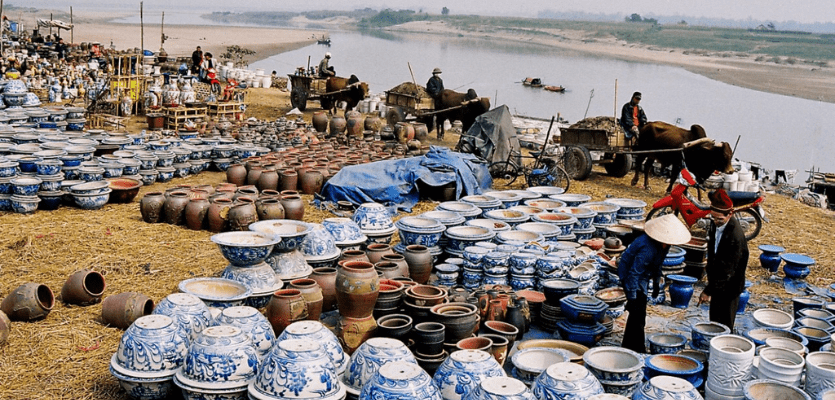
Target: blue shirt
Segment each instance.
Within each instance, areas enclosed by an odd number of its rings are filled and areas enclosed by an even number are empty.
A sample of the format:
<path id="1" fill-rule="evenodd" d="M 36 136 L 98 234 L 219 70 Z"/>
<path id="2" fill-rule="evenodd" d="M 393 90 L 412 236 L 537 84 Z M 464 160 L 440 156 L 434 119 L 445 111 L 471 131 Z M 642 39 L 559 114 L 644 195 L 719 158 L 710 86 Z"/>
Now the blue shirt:
<path id="1" fill-rule="evenodd" d="M 661 267 L 669 249 L 664 249 L 663 244 L 650 238 L 647 234 L 643 234 L 632 242 L 622 255 L 618 261 L 618 275 L 627 297 L 627 299 L 632 300 L 637 298 L 639 291 L 646 295 L 648 292 L 648 285 L 650 278 L 658 278 L 661 274 Z"/>

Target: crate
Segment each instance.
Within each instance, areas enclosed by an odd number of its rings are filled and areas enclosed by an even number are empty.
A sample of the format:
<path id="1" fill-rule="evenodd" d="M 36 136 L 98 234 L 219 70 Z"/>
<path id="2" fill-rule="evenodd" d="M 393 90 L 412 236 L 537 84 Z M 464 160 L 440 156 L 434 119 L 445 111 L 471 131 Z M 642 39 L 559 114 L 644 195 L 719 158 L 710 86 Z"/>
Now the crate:
<path id="1" fill-rule="evenodd" d="M 210 117 L 217 119 L 224 117 L 228 119 L 235 119 L 238 114 L 244 115 L 242 109 L 243 103 L 239 102 L 212 102 L 207 105 L 208 109 L 207 114 Z"/>
<path id="2" fill-rule="evenodd" d="M 130 117 L 120 117 L 115 115 L 99 113 L 97 114 L 92 114 L 87 117 L 86 125 L 87 129 L 105 129 L 111 131 L 127 131 L 127 122 Z"/>
<path id="3" fill-rule="evenodd" d="M 207 107 L 163 107 L 163 112 L 165 115 L 165 121 L 166 129 L 169 129 L 177 131 L 182 128 L 187 120 L 193 120 L 200 119 L 205 120 L 207 117 Z"/>

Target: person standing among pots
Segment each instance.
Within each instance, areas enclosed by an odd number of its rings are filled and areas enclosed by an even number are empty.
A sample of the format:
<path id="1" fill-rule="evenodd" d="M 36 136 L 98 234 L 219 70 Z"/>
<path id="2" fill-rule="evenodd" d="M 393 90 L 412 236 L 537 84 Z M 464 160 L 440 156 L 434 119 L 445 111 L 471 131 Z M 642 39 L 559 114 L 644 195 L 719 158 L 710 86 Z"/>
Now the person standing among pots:
<path id="1" fill-rule="evenodd" d="M 627 298 L 625 309 L 628 313 L 627 320 L 623 336 L 622 347 L 641 353 L 646 353 L 645 335 L 647 299 L 649 280 L 653 279 L 653 297 L 657 297 L 660 286 L 661 268 L 671 245 L 685 244 L 691 240 L 691 236 L 686 226 L 674 215 L 670 214 L 651 219 L 645 223 L 645 233 L 633 241 L 623 253 L 617 263 L 617 272 Z"/>
<path id="2" fill-rule="evenodd" d="M 744 291 L 745 277 L 749 255 L 748 247 L 744 232 L 738 220 L 733 214 L 734 210 L 732 201 L 724 189 L 719 189 L 709 193 L 711 208 L 710 218 L 712 222 L 708 230 L 708 259 L 706 269 L 708 283 L 699 298 L 699 304 L 709 303 L 709 320 L 726 325 L 733 331 L 740 294 Z"/>
<path id="3" fill-rule="evenodd" d="M 191 70 L 193 74 L 198 75 L 200 71 L 200 67 L 202 63 L 203 59 L 203 52 L 201 46 L 197 46 L 195 51 L 193 52 L 191 57 L 192 59 L 192 68 Z"/>

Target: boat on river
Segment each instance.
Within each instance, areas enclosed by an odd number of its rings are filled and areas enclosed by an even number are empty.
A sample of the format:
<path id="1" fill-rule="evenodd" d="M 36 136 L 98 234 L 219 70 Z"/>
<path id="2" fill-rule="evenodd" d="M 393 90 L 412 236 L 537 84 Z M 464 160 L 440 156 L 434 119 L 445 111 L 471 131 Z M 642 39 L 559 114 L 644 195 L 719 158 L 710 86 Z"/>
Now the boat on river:
<path id="1" fill-rule="evenodd" d="M 317 44 L 321 44 L 329 46 L 331 45 L 331 39 L 328 37 L 323 37 L 319 39 L 317 39 Z"/>
<path id="2" fill-rule="evenodd" d="M 545 90 L 553 92 L 557 92 L 561 93 L 565 91 L 566 90 L 565 87 L 557 85 L 558 86 L 548 85 L 547 85 L 542 88 Z"/>
<path id="3" fill-rule="evenodd" d="M 530 77 L 526 77 L 522 82 L 524 86 L 535 87 L 542 87 L 542 83 L 540 78 Z"/>

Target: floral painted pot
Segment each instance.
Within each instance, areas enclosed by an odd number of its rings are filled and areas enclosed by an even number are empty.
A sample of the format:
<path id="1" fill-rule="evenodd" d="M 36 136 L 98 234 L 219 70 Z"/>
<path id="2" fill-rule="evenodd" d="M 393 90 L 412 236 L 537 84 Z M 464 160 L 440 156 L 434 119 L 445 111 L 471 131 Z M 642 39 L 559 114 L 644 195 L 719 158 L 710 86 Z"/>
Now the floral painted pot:
<path id="1" fill-rule="evenodd" d="M 543 209 L 543 211 L 552 212 L 556 212 L 557 209 L 564 207 L 566 207 L 566 203 L 562 201 L 555 199 L 538 198 L 524 201 L 524 205 L 531 207 L 535 207 Z"/>
<path id="2" fill-rule="evenodd" d="M 592 209 L 596 213 L 593 219 L 593 225 L 611 225 L 617 223 L 617 217 L 620 207 L 617 205 L 606 202 L 589 202 L 582 205 L 582 208 Z"/>
<path id="3" fill-rule="evenodd" d="M 532 385 L 539 375 L 552 365 L 559 363 L 567 362 L 571 356 L 568 353 L 560 349 L 535 347 L 519 350 L 514 353 L 511 360 L 514 366 L 512 372 L 513 376 L 528 385 Z"/>
<path id="4" fill-rule="evenodd" d="M 304 239 L 301 245 L 300 250 L 305 259 L 308 263 L 313 262 L 333 259 L 338 258 L 341 252 L 336 246 L 334 238 L 326 228 L 321 224 L 312 224 L 313 227 Z"/>
<path id="5" fill-rule="evenodd" d="M 501 201 L 502 205 L 501 206 L 502 209 L 507 209 L 514 206 L 518 205 L 523 199 L 521 195 L 517 193 L 510 191 L 493 191 L 484 193 L 486 195 L 497 199 Z"/>
<path id="6" fill-rule="evenodd" d="M 152 314 L 169 316 L 176 322 L 180 330 L 185 332 L 191 340 L 195 338 L 206 328 L 211 325 L 213 318 L 208 306 L 195 296 L 187 293 L 174 293 L 169 295 L 157 304 Z"/>
<path id="7" fill-rule="evenodd" d="M 404 361 L 396 361 L 381 366 L 377 372 L 363 386 L 359 397 L 363 399 L 413 399 L 442 400 L 440 392 L 430 376 L 417 364 Z"/>
<path id="8" fill-rule="evenodd" d="M 447 229 L 444 225 L 433 219 L 424 217 L 403 217 L 394 224 L 399 230 L 401 241 L 405 246 L 416 244 L 422 245 L 428 247 L 436 246 L 441 238 L 443 233 Z"/>
<path id="9" fill-rule="evenodd" d="M 562 193 L 564 194 L 552 195 L 548 196 L 549 198 L 562 201 L 566 203 L 568 207 L 577 207 L 591 200 L 591 196 L 583 194 L 575 193 Z"/>
<path id="10" fill-rule="evenodd" d="M 495 220 L 508 224 L 511 229 L 522 223 L 526 222 L 530 219 L 530 215 L 527 214 L 520 211 L 509 210 L 505 209 L 498 209 L 496 210 L 487 211 L 483 213 L 484 218 Z"/>
<path id="11" fill-rule="evenodd" d="M 496 242 L 500 244 L 513 244 L 521 242 L 523 246 L 536 242 L 536 243 L 540 243 L 544 242 L 544 238 L 540 233 L 529 231 L 513 230 L 496 233 Z"/>
<path id="12" fill-rule="evenodd" d="M 272 400 L 284 398 L 333 400 L 345 398 L 346 388 L 340 381 L 332 361 L 320 344 L 311 341 L 294 339 L 289 339 L 278 342 L 273 348 L 261 364 L 255 379 L 248 387 L 248 391 L 250 398 L 258 400 Z"/>
<path id="13" fill-rule="evenodd" d="M 388 210 L 382 204 L 374 203 L 362 203 L 353 214 L 353 219 L 360 227 L 363 231 L 385 231 L 394 227 L 394 224 Z"/>
<path id="14" fill-rule="evenodd" d="M 162 315 L 149 315 L 138 318 L 125 332 L 120 340 L 118 348 L 111 359 L 111 367 L 120 374 L 138 378 L 158 378 L 164 376 L 171 377 L 182 364 L 188 348 L 188 336 L 179 330 L 178 326 L 172 318 Z"/>
<path id="15" fill-rule="evenodd" d="M 306 320 L 292 323 L 282 332 L 277 341 L 296 339 L 319 343 L 332 360 L 338 376 L 342 376 L 345 372 L 349 363 L 350 358 L 343 350 L 336 335 L 319 322 Z"/>
<path id="16" fill-rule="evenodd" d="M 462 396 L 466 400 L 536 400 L 537 398 L 526 385 L 520 380 L 509 377 L 488 377 L 481 381 L 481 382 L 472 393 Z"/>
<path id="17" fill-rule="evenodd" d="M 417 365 L 417 361 L 412 353 L 403 342 L 395 339 L 385 338 L 370 338 L 356 350 L 351 358 L 347 369 L 343 377 L 342 382 L 346 387 L 347 392 L 351 395 L 358 396 L 363 388 L 373 377 L 376 372 L 384 365 L 395 362 L 405 362 Z"/>
<path id="18" fill-rule="evenodd" d="M 258 359 L 261 360 L 268 354 L 276 341 L 276 337 L 274 332 L 272 326 L 264 315 L 254 308 L 249 306 L 236 306 L 223 309 L 212 324 L 216 325 L 224 325 L 233 326 L 239 328 L 243 333 L 249 337 L 256 352 Z"/>
<path id="19" fill-rule="evenodd" d="M 131 376 L 117 371 L 111 363 L 109 369 L 111 374 L 117 379 L 129 398 L 136 400 L 163 400 L 169 398 L 169 395 L 174 393 L 175 389 L 171 376 L 166 376 L 146 378 Z"/>
<path id="20" fill-rule="evenodd" d="M 257 308 L 261 308 L 267 305 L 273 292 L 282 288 L 284 283 L 281 280 L 276 278 L 275 273 L 270 265 L 264 262 L 255 265 L 243 267 L 228 265 L 221 274 L 221 278 L 228 279 L 239 282 L 249 287 L 252 293 L 250 297 L 246 300 L 247 305 Z"/>
<path id="21" fill-rule="evenodd" d="M 578 223 L 577 217 L 568 213 L 558 212 L 545 212 L 536 214 L 531 218 L 535 222 L 549 223 L 555 226 L 560 230 L 558 236 L 568 235 L 572 234 Z"/>
<path id="22" fill-rule="evenodd" d="M 730 334 L 730 329 L 725 325 L 715 322 L 699 322 L 691 325 L 691 345 L 694 349 L 704 351 L 709 351 L 710 347 L 710 340 L 713 338 L 721 335 Z"/>
<path id="23" fill-rule="evenodd" d="M 352 243 L 358 241 L 365 242 L 368 238 L 362 233 L 358 224 L 349 218 L 338 218 L 327 218 L 323 220 L 322 224 L 332 235 L 337 246 L 341 243 Z"/>
<path id="24" fill-rule="evenodd" d="M 447 400 L 461 400 L 464 394 L 473 392 L 485 378 L 494 377 L 505 377 L 506 373 L 490 353 L 479 350 L 460 350 L 450 354 L 449 358 L 442 364 L 435 373 L 433 380 L 440 390 L 443 398 Z"/>
<path id="25" fill-rule="evenodd" d="M 306 237 L 313 230 L 313 225 L 299 221 L 284 219 L 286 220 L 268 220 L 255 222 L 249 225 L 250 230 L 266 234 L 282 239 L 275 246 L 273 252 L 267 257 L 266 261 L 274 270 L 278 279 L 289 280 L 305 277 L 311 274 L 313 268 L 307 263 L 299 248 Z"/>
<path id="26" fill-rule="evenodd" d="M 481 215 L 482 211 L 480 208 L 472 204 L 461 201 L 449 201 L 447 202 L 443 202 L 438 205 L 436 209 L 438 210 L 455 212 L 465 218 L 465 220 L 469 220 L 477 218 Z"/>
<path id="27" fill-rule="evenodd" d="M 466 203 L 471 204 L 477 207 L 482 211 L 482 215 L 486 212 L 498 209 L 502 207 L 502 202 L 498 199 L 490 196 L 484 195 L 469 195 L 467 196 L 461 197 L 460 201 Z"/>
<path id="28" fill-rule="evenodd" d="M 642 356 L 635 352 L 624 348 L 604 346 L 590 349 L 584 353 L 583 358 L 584 364 L 598 379 L 602 383 L 623 383 L 640 381 L 643 376 L 644 361 Z"/>
<path id="29" fill-rule="evenodd" d="M 475 243 L 482 241 L 488 241 L 492 239 L 496 236 L 495 232 L 487 228 L 475 226 L 456 226 L 446 229 L 444 234 L 447 239 L 447 244 L 446 251 L 456 255 L 461 255 L 466 247 L 475 245 Z"/>
<path id="30" fill-rule="evenodd" d="M 569 362 L 562 362 L 553 364 L 547 367 L 545 371 L 537 377 L 532 386 L 532 393 L 539 399 L 554 399 L 575 400 L 586 399 L 594 395 L 605 393 L 603 387 L 594 375 L 587 369 L 581 365 Z"/>
<path id="31" fill-rule="evenodd" d="M 237 327 L 226 325 L 220 325 L 207 328 L 200 333 L 190 345 L 184 359 L 183 367 L 176 372 L 176 380 L 188 386 L 209 389 L 238 389 L 242 391 L 248 384 L 254 380 L 257 370 L 258 358 L 250 337 Z"/>
<path id="32" fill-rule="evenodd" d="M 211 239 L 217 245 L 220 250 L 222 255 L 234 266 L 246 266 L 255 265 L 263 262 L 272 251 L 274 246 L 281 241 L 279 238 L 255 231 L 243 231 L 239 232 L 224 232 L 212 236 Z"/>

